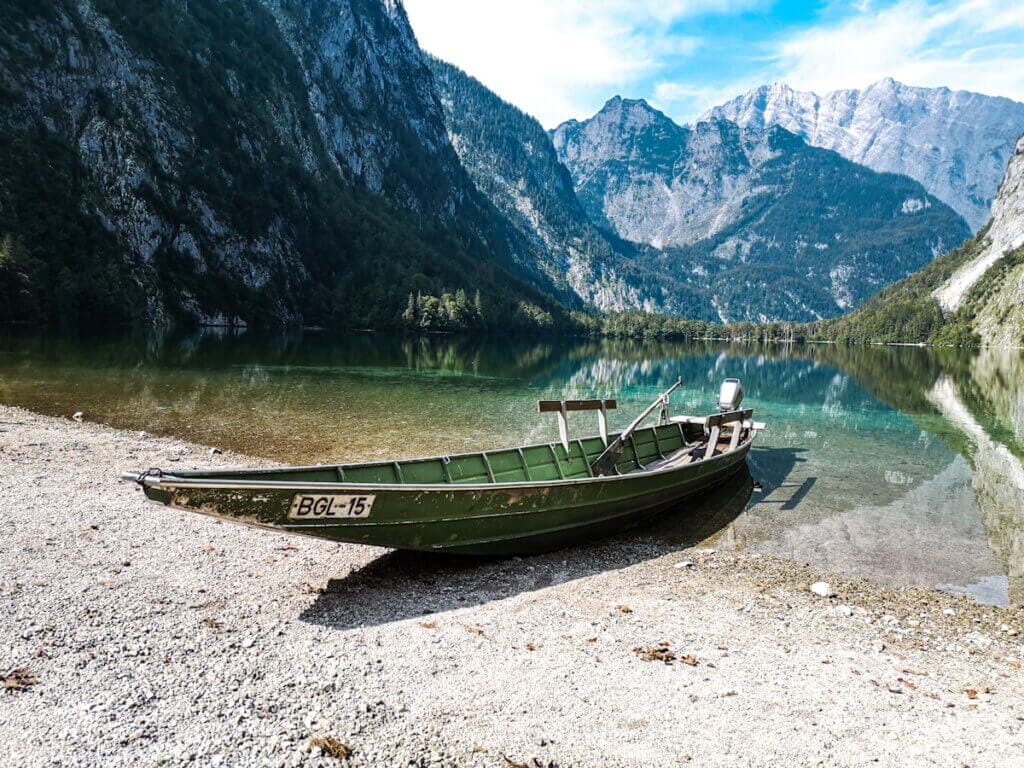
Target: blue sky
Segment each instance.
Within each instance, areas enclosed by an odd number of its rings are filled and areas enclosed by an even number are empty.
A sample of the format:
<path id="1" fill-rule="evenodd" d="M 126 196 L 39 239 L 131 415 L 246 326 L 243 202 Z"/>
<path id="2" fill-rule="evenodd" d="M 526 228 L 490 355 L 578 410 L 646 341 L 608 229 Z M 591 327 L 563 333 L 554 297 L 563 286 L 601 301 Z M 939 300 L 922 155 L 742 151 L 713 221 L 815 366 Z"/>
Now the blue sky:
<path id="1" fill-rule="evenodd" d="M 963 89 L 1024 100 L 1024 0 L 896 0 L 792 3 L 754 0 L 405 0 L 404 4 L 419 41 L 426 50 L 465 69 L 509 101 L 537 117 L 548 129 L 569 118 L 588 118 L 612 95 L 646 99 L 680 122 L 692 121 L 707 109 L 764 83 L 785 82 L 797 89 L 824 92 L 841 88 L 861 88 L 888 75 L 910 85 Z"/>

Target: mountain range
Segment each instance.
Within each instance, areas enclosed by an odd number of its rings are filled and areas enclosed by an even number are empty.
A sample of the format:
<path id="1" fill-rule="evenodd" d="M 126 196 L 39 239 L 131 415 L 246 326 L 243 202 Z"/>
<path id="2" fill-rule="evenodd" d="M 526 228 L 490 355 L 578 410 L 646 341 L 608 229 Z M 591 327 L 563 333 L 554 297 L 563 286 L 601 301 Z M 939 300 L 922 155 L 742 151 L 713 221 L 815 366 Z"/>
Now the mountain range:
<path id="1" fill-rule="evenodd" d="M 707 112 L 706 119 L 727 119 L 746 127 L 780 126 L 804 138 L 811 145 L 833 150 L 850 160 L 881 172 L 903 174 L 920 182 L 927 191 L 955 209 L 976 232 L 988 220 L 993 198 L 1013 151 L 1016 137 L 1024 131 L 1024 104 L 1005 98 L 943 88 L 912 87 L 886 77 L 862 90 L 848 89 L 821 94 L 798 91 L 779 83 L 759 87 Z"/>
<path id="2" fill-rule="evenodd" d="M 843 141 L 820 147 L 830 118 L 845 126 L 840 107 L 811 113 L 804 97 L 745 98 L 693 126 L 679 126 L 644 102 L 615 98 L 589 120 L 567 122 L 551 132 L 460 70 L 423 54 L 398 0 L 178 0 L 138 3 L 121 0 L 9 0 L 0 32 L 0 318 L 74 328 L 173 323 L 411 327 L 421 330 L 572 328 L 574 310 L 642 310 L 716 321 L 826 318 L 855 307 L 873 292 L 923 266 L 971 233 L 937 183 L 947 166 L 967 169 L 958 183 L 982 210 L 998 136 L 1017 120 L 1014 102 L 973 101 L 975 94 L 911 102 L 908 87 L 891 84 L 901 106 L 893 113 L 880 85 L 848 96 L 850 135 L 870 133 L 872 113 L 884 122 L 856 163 Z M 878 157 L 898 155 L 922 180 L 870 169 Z M 968 122 L 994 124 L 941 132 L 942 120 Z M 931 156 L 914 141 L 929 126 Z"/>
<path id="3" fill-rule="evenodd" d="M 1020 135 L 995 198 L 990 220 L 975 237 L 906 278 L 882 290 L 850 314 L 809 326 L 809 337 L 866 343 L 892 342 L 1001 347 L 1024 347 L 1024 135 Z"/>
<path id="4" fill-rule="evenodd" d="M 538 261 L 531 266 L 547 275 L 554 285 L 603 310 L 639 309 L 670 312 L 685 309 L 678 302 L 678 291 L 670 291 L 669 281 L 634 266 L 637 247 L 604 233 L 592 223 L 577 197 L 568 170 L 560 162 L 548 135 L 538 121 L 500 98 L 464 71 L 430 56 L 427 61 L 433 72 L 451 141 L 473 183 L 535 248 Z"/>
<path id="5" fill-rule="evenodd" d="M 885 285 L 905 276 L 971 235 L 967 225 L 956 213 L 908 177 L 878 173 L 850 162 L 834 152 L 813 147 L 794 134 L 779 127 L 743 128 L 727 120 L 713 119 L 682 127 L 644 101 L 615 97 L 589 120 L 565 122 L 551 132 L 555 149 L 572 176 L 579 199 L 590 217 L 623 239 L 651 246 L 641 259 L 649 266 L 690 284 L 711 303 L 716 318 L 722 321 L 786 319 L 803 320 L 833 316 L 853 307 Z"/>

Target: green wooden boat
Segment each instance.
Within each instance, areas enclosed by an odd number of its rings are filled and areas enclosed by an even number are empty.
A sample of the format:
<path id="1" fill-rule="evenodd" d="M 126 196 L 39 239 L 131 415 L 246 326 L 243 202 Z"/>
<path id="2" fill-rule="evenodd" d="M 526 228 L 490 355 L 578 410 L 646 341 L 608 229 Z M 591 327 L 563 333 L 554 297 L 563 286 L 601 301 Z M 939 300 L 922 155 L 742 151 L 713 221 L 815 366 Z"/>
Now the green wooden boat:
<path id="1" fill-rule="evenodd" d="M 613 400 L 540 401 L 539 410 L 558 413 L 561 441 L 500 450 L 387 462 L 259 469 L 165 471 L 160 469 L 123 473 L 122 479 L 137 481 L 150 501 L 246 524 L 348 542 L 411 550 L 504 556 L 546 551 L 629 527 L 663 511 L 685 512 L 685 501 L 725 481 L 741 468 L 757 431 L 764 426 L 752 421 L 753 410 L 738 409 L 743 391 L 737 380 L 726 380 L 718 412 L 705 417 L 670 417 L 667 408 L 671 388 L 621 433 L 607 434 L 606 410 L 616 407 Z M 597 410 L 601 435 L 569 439 L 567 411 Z M 659 423 L 641 428 L 640 423 L 660 406 Z"/>

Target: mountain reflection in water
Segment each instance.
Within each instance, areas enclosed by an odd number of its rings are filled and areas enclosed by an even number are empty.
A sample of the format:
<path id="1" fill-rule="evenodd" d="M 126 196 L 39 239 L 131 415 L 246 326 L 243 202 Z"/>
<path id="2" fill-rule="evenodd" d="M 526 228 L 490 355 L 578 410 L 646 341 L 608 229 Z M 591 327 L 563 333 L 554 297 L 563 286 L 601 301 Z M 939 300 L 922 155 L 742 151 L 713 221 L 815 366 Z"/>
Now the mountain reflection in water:
<path id="1" fill-rule="evenodd" d="M 483 449 L 557 438 L 555 421 L 534 411 L 536 399 L 605 396 L 619 400 L 610 425 L 620 428 L 681 374 L 685 389 L 672 401 L 675 412 L 708 412 L 723 378 L 742 378 L 750 405 L 768 425 L 748 461 L 760 487 L 717 545 L 788 556 L 821 568 L 888 582 L 960 590 L 988 602 L 1024 603 L 1024 471 L 1024 393 L 1019 386 L 1024 368 L 1021 351 L 840 347 L 831 345 L 757 346 L 708 343 L 685 344 L 631 341 L 406 339 L 373 334 L 238 335 L 205 333 L 179 337 L 146 336 L 97 340 L 48 338 L 10 333 L 0 339 L 0 401 L 59 416 L 83 410 L 91 421 L 184 438 L 292 464 L 404 457 Z M 587 414 L 573 414 L 570 424 L 576 435 L 596 431 Z"/>

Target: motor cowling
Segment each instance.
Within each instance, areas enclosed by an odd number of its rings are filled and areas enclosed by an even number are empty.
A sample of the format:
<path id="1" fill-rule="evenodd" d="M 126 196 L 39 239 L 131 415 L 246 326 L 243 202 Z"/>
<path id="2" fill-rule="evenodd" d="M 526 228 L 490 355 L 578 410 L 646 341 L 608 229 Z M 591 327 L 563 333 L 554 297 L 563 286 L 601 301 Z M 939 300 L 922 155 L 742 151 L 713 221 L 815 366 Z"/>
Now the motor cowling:
<path id="1" fill-rule="evenodd" d="M 717 407 L 720 412 L 732 411 L 739 409 L 744 397 L 744 390 L 739 379 L 735 378 L 729 378 L 724 380 L 721 387 Z"/>

